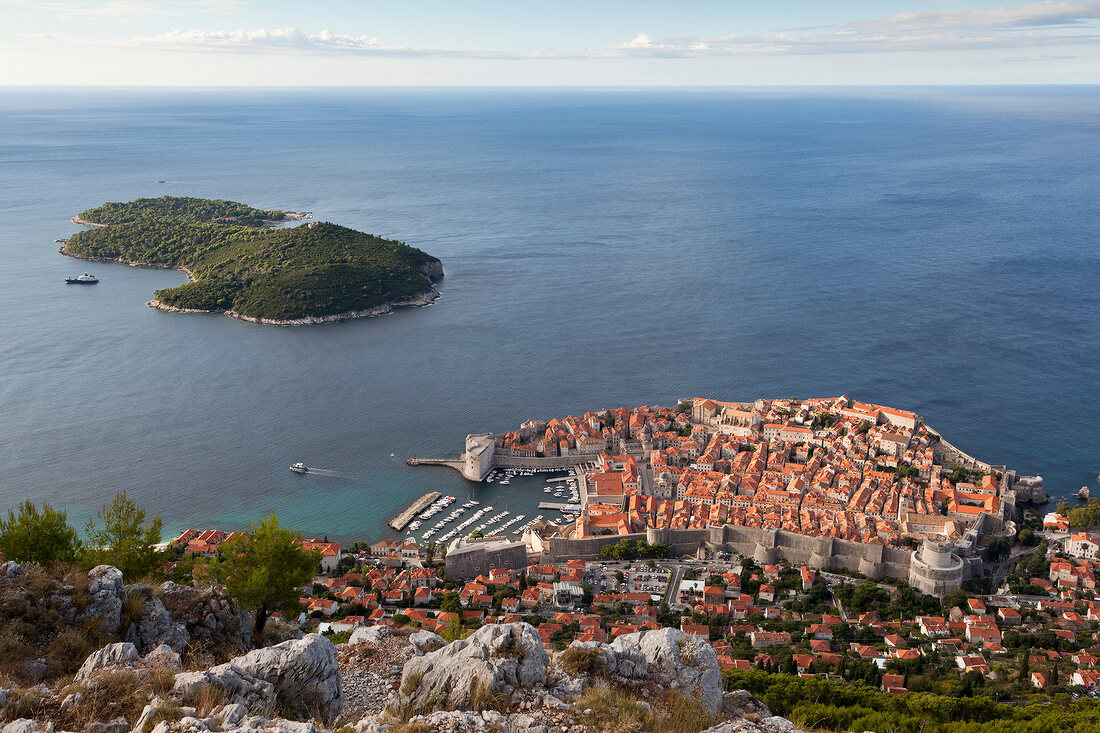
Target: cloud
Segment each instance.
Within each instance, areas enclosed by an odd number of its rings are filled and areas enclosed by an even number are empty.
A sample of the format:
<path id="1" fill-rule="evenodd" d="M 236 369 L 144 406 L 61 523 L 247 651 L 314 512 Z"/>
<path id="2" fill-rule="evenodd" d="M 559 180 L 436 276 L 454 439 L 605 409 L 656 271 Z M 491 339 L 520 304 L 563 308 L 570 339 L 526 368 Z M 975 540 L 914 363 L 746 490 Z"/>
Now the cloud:
<path id="1" fill-rule="evenodd" d="M 220 31 L 177 30 L 151 37 L 135 37 L 120 39 L 115 45 L 172 50 L 212 50 L 236 52 L 260 52 L 267 51 L 328 53 L 373 51 L 380 49 L 376 38 L 335 33 L 329 30 L 323 30 L 318 33 L 308 34 L 295 28 Z"/>
<path id="2" fill-rule="evenodd" d="M 153 16 L 177 16 L 189 11 L 194 12 L 224 15 L 240 12 L 245 6 L 244 0 L 101 0 L 0 0 L 0 5 L 20 6 L 36 12 L 44 12 L 59 18 L 68 20 L 101 17 L 121 20 Z"/>
<path id="3" fill-rule="evenodd" d="M 611 48 L 589 50 L 587 55 L 624 57 L 635 55 L 675 57 L 886 52 L 983 48 L 1015 48 L 1059 44 L 1098 44 L 1097 23 L 1100 18 L 1100 2 L 1069 3 L 1047 2 L 978 10 L 925 10 L 900 12 L 874 19 L 803 28 L 796 28 L 749 36 L 733 34 L 711 37 L 673 37 L 655 40 L 642 32 L 629 42 Z"/>
<path id="4" fill-rule="evenodd" d="M 535 59 L 698 58 L 728 56 L 759 56 L 936 51 L 976 49 L 1026 49 L 1043 46 L 1098 45 L 1099 41 L 1100 2 L 1046 2 L 975 10 L 933 9 L 900 12 L 878 18 L 750 35 L 687 36 L 656 38 L 642 31 L 619 45 L 579 49 L 513 51 L 415 47 L 382 43 L 377 37 L 328 30 L 312 33 L 294 28 L 219 30 L 175 30 L 158 35 L 85 42 L 115 46 L 188 52 L 212 51 L 234 53 L 291 53 L 324 55 L 423 56 L 516 60 Z M 230 12 L 243 6 L 239 0 L 178 0 L 173 3 L 160 3 L 157 8 L 201 7 L 213 12 Z M 135 12 L 147 11 L 150 4 L 141 0 L 113 0 L 93 4 L 99 12 L 128 8 Z M 72 7 L 76 2 L 50 3 Z"/>

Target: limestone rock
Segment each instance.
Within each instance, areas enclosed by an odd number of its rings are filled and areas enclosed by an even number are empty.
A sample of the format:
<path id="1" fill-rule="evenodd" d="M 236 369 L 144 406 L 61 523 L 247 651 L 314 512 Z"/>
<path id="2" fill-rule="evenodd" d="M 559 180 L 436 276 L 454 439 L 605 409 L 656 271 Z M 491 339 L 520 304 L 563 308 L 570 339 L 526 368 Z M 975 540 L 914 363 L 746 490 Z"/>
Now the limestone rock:
<path id="1" fill-rule="evenodd" d="M 254 678 L 272 684 L 280 701 L 291 708 L 306 715 L 316 715 L 327 721 L 335 719 L 342 709 L 342 682 L 334 644 L 319 634 L 308 634 L 303 639 L 287 641 L 271 647 L 256 650 L 235 659 L 230 663 Z"/>
<path id="2" fill-rule="evenodd" d="M 527 714 L 520 713 L 508 716 L 508 726 L 510 733 L 549 733 L 549 727 L 532 716 Z"/>
<path id="3" fill-rule="evenodd" d="M 176 675 L 173 685 L 173 694 L 184 704 L 196 702 L 203 689 L 215 685 L 225 691 L 227 704 L 242 704 L 247 708 L 267 713 L 273 710 L 276 699 L 275 688 L 271 683 L 256 678 L 230 662 L 226 664 L 216 666 L 204 671 L 186 672 Z"/>
<path id="4" fill-rule="evenodd" d="M 177 652 L 182 652 L 188 640 L 188 633 L 185 625 L 174 621 L 159 598 L 153 596 L 143 605 L 137 626 L 140 646 L 141 650 L 150 650 L 162 645 L 166 645 Z"/>
<path id="5" fill-rule="evenodd" d="M 778 716 L 772 716 L 756 722 L 745 719 L 738 719 L 721 723 L 705 730 L 701 733 L 804 733 L 797 729 L 791 721 Z"/>
<path id="6" fill-rule="evenodd" d="M 604 658 L 609 661 L 609 669 L 613 664 L 624 677 L 629 669 L 638 677 L 638 654 L 645 658 L 644 673 L 651 681 L 672 689 L 682 689 L 687 693 L 699 697 L 705 709 L 712 715 L 716 714 L 722 702 L 722 683 L 720 670 L 715 652 L 706 641 L 671 627 L 658 630 L 648 630 L 620 636 L 606 647 L 613 653 Z"/>
<path id="7" fill-rule="evenodd" d="M 83 619 L 100 619 L 99 627 L 102 632 L 110 636 L 114 636 L 119 627 L 125 590 L 121 571 L 109 565 L 100 565 L 88 572 L 88 588 L 91 598 L 84 611 Z"/>
<path id="8" fill-rule="evenodd" d="M 549 659 L 537 631 L 527 623 L 485 625 L 467 639 L 454 642 L 436 651 L 410 659 L 404 666 L 398 705 L 419 712 L 441 709 L 456 710 L 478 707 L 486 701 L 486 697 L 502 696 L 507 700 L 517 690 L 541 687 L 545 684 Z"/>
<path id="9" fill-rule="evenodd" d="M 146 667 L 154 668 L 152 667 L 167 669 L 174 672 L 178 672 L 182 671 L 182 661 L 179 653 L 168 644 L 161 644 L 151 651 L 145 656 L 143 661 Z"/>
<path id="10" fill-rule="evenodd" d="M 430 631 L 423 630 L 412 634 L 409 638 L 409 641 L 418 656 L 434 651 L 448 644 L 440 635 Z"/>
<path id="11" fill-rule="evenodd" d="M 252 633 L 251 620 L 247 612 L 220 591 L 212 587 L 202 588 L 176 584 L 170 581 L 160 587 L 158 597 L 173 621 L 183 625 L 188 635 L 195 641 L 231 646 L 243 652 L 252 647 Z"/>
<path id="12" fill-rule="evenodd" d="M 0 733 L 52 733 L 54 726 L 52 722 L 48 723 L 45 727 L 40 728 L 38 722 L 32 719 L 21 718 L 6 724 L 0 731 Z"/>
<path id="13" fill-rule="evenodd" d="M 385 639 L 393 635 L 393 631 L 389 626 L 378 626 L 362 627 L 355 629 L 349 639 L 348 645 L 353 646 L 363 643 L 368 643 L 379 644 Z"/>
<path id="14" fill-rule="evenodd" d="M 728 717 L 744 717 L 748 715 L 754 715 L 760 718 L 767 718 L 772 716 L 771 712 L 765 704 L 746 690 L 742 689 L 724 693 L 722 703 L 722 712 Z"/>
<path id="15" fill-rule="evenodd" d="M 96 672 L 107 668 L 128 666 L 137 663 L 140 659 L 136 647 L 130 642 L 119 642 L 107 645 L 88 656 L 75 675 L 75 681 L 83 682 L 92 678 Z"/>
<path id="16" fill-rule="evenodd" d="M 25 570 L 15 560 L 4 562 L 0 567 L 0 574 L 9 579 L 13 579 L 23 574 Z"/>
<path id="17" fill-rule="evenodd" d="M 89 592 L 93 596 L 101 592 L 109 592 L 120 598 L 124 595 L 123 573 L 118 569 L 108 565 L 99 565 L 88 572 Z"/>
<path id="18" fill-rule="evenodd" d="M 125 718 L 120 716 L 107 722 L 93 722 L 87 728 L 88 733 L 127 733 L 130 729 L 129 724 Z"/>

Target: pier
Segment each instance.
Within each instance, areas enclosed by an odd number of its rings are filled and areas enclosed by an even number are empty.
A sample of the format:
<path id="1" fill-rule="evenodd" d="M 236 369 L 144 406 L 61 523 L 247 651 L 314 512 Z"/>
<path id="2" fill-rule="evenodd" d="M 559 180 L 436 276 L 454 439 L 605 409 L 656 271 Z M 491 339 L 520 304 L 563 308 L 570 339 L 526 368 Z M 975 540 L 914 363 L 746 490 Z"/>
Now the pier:
<path id="1" fill-rule="evenodd" d="M 564 477 L 557 477 L 546 479 L 546 483 L 562 482 L 571 481 L 576 481 L 577 476 L 572 475 Z"/>
<path id="2" fill-rule="evenodd" d="M 548 502 L 544 501 L 539 503 L 538 508 L 541 510 L 560 510 L 566 507 L 575 507 L 580 508 L 578 504 L 572 504 L 557 502 Z"/>
<path id="3" fill-rule="evenodd" d="M 441 492 L 430 492 L 425 494 L 415 501 L 404 511 L 388 523 L 390 527 L 397 531 L 402 531 L 405 527 L 417 514 L 425 509 L 441 496 Z"/>

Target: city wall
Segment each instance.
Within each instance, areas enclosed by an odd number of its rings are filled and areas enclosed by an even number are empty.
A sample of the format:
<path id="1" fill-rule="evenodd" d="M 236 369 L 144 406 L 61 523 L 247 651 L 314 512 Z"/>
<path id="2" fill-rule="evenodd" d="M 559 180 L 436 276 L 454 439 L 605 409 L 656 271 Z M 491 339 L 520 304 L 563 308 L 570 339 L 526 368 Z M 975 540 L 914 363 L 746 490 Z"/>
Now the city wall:
<path id="1" fill-rule="evenodd" d="M 709 533 L 705 528 L 697 530 L 667 530 L 667 535 L 654 536 L 653 531 L 623 535 L 607 535 L 580 539 L 558 538 L 549 538 L 543 542 L 545 560 L 554 562 L 576 558 L 588 560 L 600 559 L 600 551 L 605 546 L 615 544 L 625 538 L 637 541 L 658 542 L 668 542 L 672 555 L 693 554 L 706 543 Z"/>
<path id="2" fill-rule="evenodd" d="M 793 564 L 804 565 L 817 569 L 836 567 L 857 571 L 869 577 L 908 578 L 912 555 L 910 551 L 878 544 L 857 543 L 828 537 L 811 537 L 780 530 L 727 525 L 706 529 L 651 529 L 644 533 L 600 536 L 582 539 L 550 538 L 543 542 L 544 554 L 548 562 L 573 558 L 598 559 L 602 548 L 626 538 L 668 543 L 673 555 L 694 554 L 702 546 L 712 551 L 725 550 L 749 557 L 762 564 L 773 563 L 783 559 Z"/>

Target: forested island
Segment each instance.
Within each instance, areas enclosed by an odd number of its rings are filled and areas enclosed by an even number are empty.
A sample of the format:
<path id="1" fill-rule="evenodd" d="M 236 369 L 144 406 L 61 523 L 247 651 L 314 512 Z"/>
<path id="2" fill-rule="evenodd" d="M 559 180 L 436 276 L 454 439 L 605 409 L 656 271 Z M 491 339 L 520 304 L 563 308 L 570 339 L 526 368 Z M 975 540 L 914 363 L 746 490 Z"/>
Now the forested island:
<path id="1" fill-rule="evenodd" d="M 157 290 L 149 305 L 164 310 L 187 312 L 218 312 L 254 322 L 290 325 L 329 322 L 389 313 L 395 305 L 429 305 L 439 294 L 431 283 L 443 276 L 441 261 L 417 248 L 331 223 L 313 222 L 297 227 L 271 228 L 277 224 L 310 216 L 281 210 L 262 210 L 232 201 L 168 196 L 109 203 L 83 212 L 72 221 L 93 228 L 73 234 L 62 246 L 61 253 L 78 258 L 180 269 L 190 280 L 179 287 Z"/>

